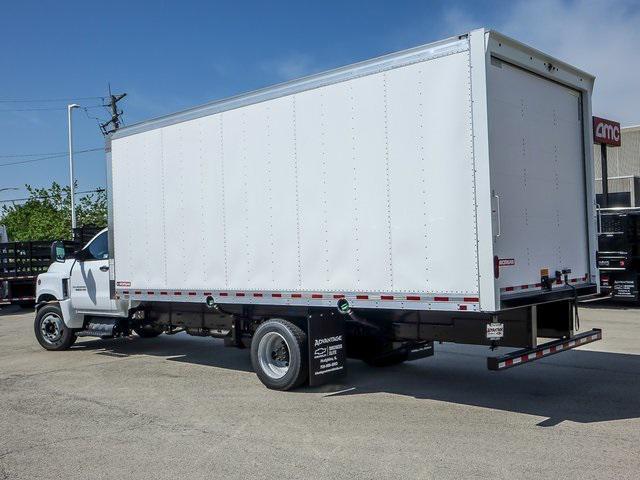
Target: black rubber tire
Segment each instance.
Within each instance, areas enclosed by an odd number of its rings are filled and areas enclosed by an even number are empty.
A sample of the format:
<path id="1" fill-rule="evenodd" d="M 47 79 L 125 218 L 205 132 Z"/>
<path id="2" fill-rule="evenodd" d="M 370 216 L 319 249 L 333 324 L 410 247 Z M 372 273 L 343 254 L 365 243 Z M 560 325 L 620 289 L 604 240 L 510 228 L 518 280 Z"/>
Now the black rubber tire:
<path id="1" fill-rule="evenodd" d="M 142 327 L 137 327 L 133 329 L 138 336 L 142 338 L 153 338 L 158 336 L 163 333 L 163 330 L 156 328 L 152 326 L 140 326 Z"/>
<path id="2" fill-rule="evenodd" d="M 36 316 L 34 322 L 34 331 L 36 338 L 42 347 L 48 350 L 53 351 L 68 350 L 75 342 L 77 337 L 74 331 L 70 329 L 62 322 L 62 333 L 59 340 L 54 342 L 49 341 L 44 338 L 41 329 L 41 324 L 46 317 L 51 314 L 56 315 L 62 320 L 63 318 L 61 310 L 59 305 L 55 303 L 41 307 L 36 313 Z"/>
<path id="3" fill-rule="evenodd" d="M 282 319 L 271 319 L 261 324 L 256 330 L 251 343 L 251 359 L 254 370 L 261 382 L 269 389 L 284 391 L 298 387 L 304 384 L 308 379 L 307 337 L 304 331 L 293 323 Z M 260 341 L 266 334 L 271 332 L 275 332 L 281 335 L 284 339 L 287 345 L 289 352 L 289 368 L 286 374 L 282 377 L 278 379 L 273 378 L 263 371 L 258 358 L 258 349 Z"/>

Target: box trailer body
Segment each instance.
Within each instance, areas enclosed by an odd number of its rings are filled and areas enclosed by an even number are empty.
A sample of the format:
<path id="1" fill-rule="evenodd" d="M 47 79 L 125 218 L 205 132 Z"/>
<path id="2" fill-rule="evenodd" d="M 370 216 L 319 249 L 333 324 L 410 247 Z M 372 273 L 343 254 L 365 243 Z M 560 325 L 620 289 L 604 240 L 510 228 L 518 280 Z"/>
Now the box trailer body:
<path id="1" fill-rule="evenodd" d="M 480 30 L 461 36 L 125 128 L 114 134 L 110 143 L 112 278 L 116 294 L 137 300 L 166 299 L 199 302 L 209 294 L 228 303 L 331 305 L 344 295 L 354 307 L 499 312 L 509 297 L 540 294 L 545 270 L 554 290 L 567 287 L 556 280 L 555 271 L 571 270 L 570 283 L 583 286 L 596 284 L 594 212 L 589 126 L 592 77 L 496 33 Z"/>
<path id="2" fill-rule="evenodd" d="M 482 29 L 470 33 L 119 129 L 107 139 L 109 226 L 72 259 L 56 258 L 58 265 L 42 276 L 35 332 L 46 349 L 69 348 L 75 335 L 114 336 L 136 332 L 143 336 L 178 332 L 223 338 L 226 345 L 241 346 L 250 338 L 252 363 L 259 377 L 269 388 L 290 389 L 308 380 L 311 385 L 326 383 L 345 371 L 345 354 L 379 366 L 431 355 L 436 340 L 523 349 L 488 359 L 488 368 L 501 370 L 600 339 L 600 330 L 576 334 L 578 296 L 597 293 L 595 257 L 596 239 L 590 131 L 592 76 L 500 34 Z M 68 297 L 54 293 L 65 280 L 70 287 Z M 60 308 L 40 302 L 54 297 Z M 556 339 L 539 346 L 538 337 Z"/>

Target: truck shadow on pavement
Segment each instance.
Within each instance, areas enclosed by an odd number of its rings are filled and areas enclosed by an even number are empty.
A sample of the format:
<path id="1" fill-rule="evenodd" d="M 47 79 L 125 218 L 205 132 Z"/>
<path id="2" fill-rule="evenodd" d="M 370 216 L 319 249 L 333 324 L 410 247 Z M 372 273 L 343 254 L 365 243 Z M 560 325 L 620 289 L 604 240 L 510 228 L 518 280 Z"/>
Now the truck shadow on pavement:
<path id="1" fill-rule="evenodd" d="M 640 303 L 633 301 L 627 301 L 619 300 L 611 298 L 606 298 L 601 300 L 588 302 L 580 302 L 579 305 L 580 309 L 600 309 L 604 308 L 612 310 L 631 310 L 640 311 Z"/>
<path id="2" fill-rule="evenodd" d="M 144 355 L 162 357 L 170 361 L 250 372 L 253 372 L 248 349 L 224 348 L 222 341 L 209 338 L 189 337 L 183 333 L 173 335 L 162 335 L 156 338 L 141 338 L 137 337 L 119 338 L 110 340 L 80 339 L 72 349 L 95 350 L 98 355 L 117 357 L 125 357 L 139 355 Z"/>
<path id="3" fill-rule="evenodd" d="M 335 395 L 351 395 L 383 392 L 423 399 L 447 402 L 546 417 L 538 426 L 554 426 L 566 420 L 583 423 L 640 418 L 640 355 L 576 350 L 501 372 L 487 371 L 485 364 L 486 350 L 479 347 L 464 347 L 445 345 L 433 358 L 412 362 L 382 370 L 374 370 L 361 363 L 350 362 L 350 388 Z"/>
<path id="4" fill-rule="evenodd" d="M 29 313 L 30 311 L 29 309 L 25 309 L 23 310 L 20 306 L 9 304 L 0 304 L 0 316 L 5 316 L 18 314 L 25 313 Z"/>
<path id="5" fill-rule="evenodd" d="M 547 418 L 536 425 L 545 427 L 554 426 L 566 420 L 583 423 L 640 418 L 640 355 L 580 350 L 575 350 L 502 372 L 493 372 L 486 369 L 487 349 L 473 346 L 439 345 L 434 357 L 385 368 L 374 368 L 356 360 L 347 361 L 348 374 L 340 384 L 313 388 L 307 387 L 287 394 L 323 394 L 327 401 L 344 396 L 383 393 L 531 415 Z M 128 338 L 111 340 L 91 340 L 79 342 L 75 349 L 96 349 L 100 355 L 119 356 L 149 355 L 163 357 L 167 360 L 248 372 L 252 372 L 249 351 L 223 347 L 222 342 L 204 338 L 188 338 L 181 334 L 172 337 L 164 336 L 153 339 Z"/>

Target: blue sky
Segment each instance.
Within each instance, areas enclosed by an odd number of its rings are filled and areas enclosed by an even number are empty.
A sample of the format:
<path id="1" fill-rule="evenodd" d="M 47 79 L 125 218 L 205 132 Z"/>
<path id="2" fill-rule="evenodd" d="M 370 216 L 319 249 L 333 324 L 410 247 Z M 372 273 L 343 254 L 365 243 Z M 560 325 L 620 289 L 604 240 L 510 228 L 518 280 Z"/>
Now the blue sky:
<path id="1" fill-rule="evenodd" d="M 389 1 L 282 1 L 265 2 L 146 1 L 110 2 L 72 1 L 38 2 L 25 0 L 3 4 L 0 30 L 0 189 L 28 184 L 43 186 L 55 181 L 68 184 L 67 158 L 52 159 L 18 165 L 4 164 L 38 157 L 10 157 L 14 155 L 66 152 L 66 102 L 6 102 L 10 100 L 105 96 L 109 81 L 114 92 L 128 92 L 122 104 L 128 124 L 278 82 L 454 35 L 479 26 L 494 28 L 598 75 L 593 113 L 621 120 L 624 125 L 640 124 L 640 53 L 640 0 L 623 0 L 614 4 L 600 0 L 566 0 L 467 2 Z M 99 107 L 74 113 L 75 149 L 102 147 L 103 140 L 93 116 L 106 119 L 106 111 Z M 96 152 L 76 157 L 77 180 L 81 191 L 105 185 L 104 153 Z M 0 199 L 24 197 L 24 189 L 0 192 Z M 98 98 L 77 102 L 92 108 L 101 103 Z M 54 110 L 27 110 L 37 108 L 58 108 Z"/>

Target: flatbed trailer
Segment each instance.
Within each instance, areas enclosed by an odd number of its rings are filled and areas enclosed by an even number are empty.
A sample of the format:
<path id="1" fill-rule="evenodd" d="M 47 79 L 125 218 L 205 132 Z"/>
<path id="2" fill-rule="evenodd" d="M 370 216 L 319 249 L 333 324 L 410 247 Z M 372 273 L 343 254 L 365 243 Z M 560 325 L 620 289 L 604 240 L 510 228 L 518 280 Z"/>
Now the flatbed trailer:
<path id="1" fill-rule="evenodd" d="M 58 259 L 66 265 L 55 275 L 43 277 L 42 298 L 60 305 L 56 314 L 46 302 L 36 318 L 36 333 L 47 315 L 60 315 L 71 335 L 122 336 L 134 330 L 143 336 L 179 333 L 224 338 L 227 345 L 250 347 L 254 369 L 265 385 L 280 390 L 331 381 L 344 372 L 346 355 L 380 366 L 431 355 L 437 342 L 516 347 L 520 351 L 488 360 L 489 368 L 501 370 L 600 339 L 600 330 L 577 334 L 577 299 L 598 292 L 596 260 L 596 222 L 591 151 L 591 75 L 498 33 L 484 29 L 122 128 L 107 139 L 109 227 L 73 259 Z M 56 298 L 55 284 L 66 281 L 71 285 L 68 297 Z M 69 347 L 72 337 L 65 336 L 54 346 Z M 93 293 L 83 281 L 88 277 L 96 283 Z"/>

